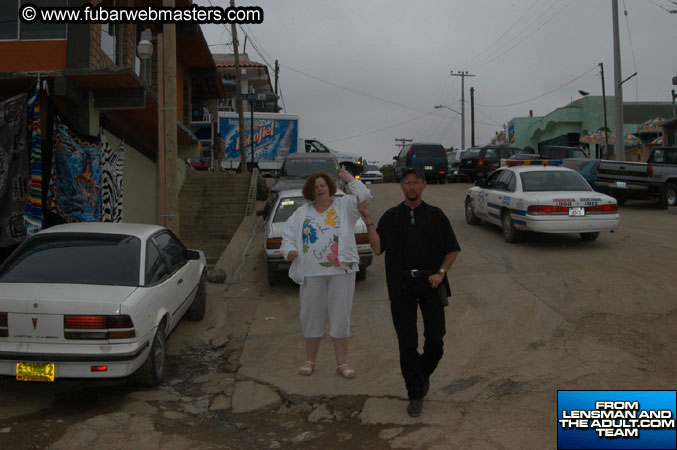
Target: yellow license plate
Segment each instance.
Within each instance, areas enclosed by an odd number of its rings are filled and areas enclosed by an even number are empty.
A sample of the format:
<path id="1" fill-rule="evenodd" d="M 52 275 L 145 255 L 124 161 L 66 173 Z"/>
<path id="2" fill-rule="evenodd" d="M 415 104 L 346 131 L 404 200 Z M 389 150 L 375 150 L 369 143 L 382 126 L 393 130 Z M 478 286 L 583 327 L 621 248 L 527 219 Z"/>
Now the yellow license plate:
<path id="1" fill-rule="evenodd" d="M 34 363 L 18 362 L 16 368 L 16 379 L 20 381 L 31 381 L 54 382 L 55 366 L 53 363 Z"/>

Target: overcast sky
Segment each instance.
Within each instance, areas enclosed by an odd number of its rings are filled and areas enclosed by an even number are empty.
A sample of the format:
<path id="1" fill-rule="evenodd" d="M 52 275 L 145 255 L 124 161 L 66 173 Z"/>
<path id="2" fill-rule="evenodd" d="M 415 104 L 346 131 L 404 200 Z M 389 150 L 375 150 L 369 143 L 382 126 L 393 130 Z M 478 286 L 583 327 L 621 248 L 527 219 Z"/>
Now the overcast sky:
<path id="1" fill-rule="evenodd" d="M 579 89 L 601 96 L 600 61 L 604 64 L 607 96 L 614 95 L 612 0 L 426 0 L 422 2 L 394 0 L 260 0 L 256 2 L 236 0 L 237 6 L 254 5 L 264 8 L 264 24 L 239 27 L 240 52 L 244 43 L 243 28 L 261 52 L 260 56 L 249 41 L 246 50 L 251 59 L 273 65 L 276 58 L 281 65 L 280 84 L 286 113 L 299 115 L 301 137 L 315 137 L 338 150 L 356 152 L 372 160 L 389 163 L 397 152 L 396 137 L 422 142 L 440 142 L 446 147 L 461 147 L 461 115 L 445 109 L 433 109 L 439 103 L 461 112 L 461 78 L 449 74 L 464 70 L 476 77 L 465 77 L 466 147 L 470 146 L 470 87 L 475 87 L 476 144 L 485 144 L 513 117 L 545 114 L 580 97 Z M 670 14 L 659 6 L 670 7 L 668 0 L 619 0 L 621 56 L 623 79 L 637 71 L 638 75 L 624 84 L 624 101 L 671 101 L 672 77 L 677 75 L 677 14 Z M 230 26 L 202 25 L 213 53 L 232 53 Z M 212 5 L 226 6 L 226 0 L 211 0 Z M 198 4 L 209 5 L 210 0 L 196 0 Z"/>

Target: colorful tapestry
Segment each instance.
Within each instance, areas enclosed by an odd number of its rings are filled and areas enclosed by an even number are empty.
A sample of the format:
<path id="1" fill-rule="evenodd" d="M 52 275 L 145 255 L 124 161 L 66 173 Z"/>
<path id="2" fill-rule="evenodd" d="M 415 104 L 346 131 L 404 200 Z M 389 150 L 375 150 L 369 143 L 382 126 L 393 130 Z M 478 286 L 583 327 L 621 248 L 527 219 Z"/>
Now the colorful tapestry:
<path id="1" fill-rule="evenodd" d="M 68 222 L 89 222 L 101 220 L 102 193 L 102 176 L 103 154 L 99 141 L 94 138 L 84 138 L 77 135 L 57 114 L 54 119 L 53 132 L 53 157 L 48 202 L 50 211 Z"/>
<path id="2" fill-rule="evenodd" d="M 6 247 L 20 243 L 26 238 L 26 230 L 23 217 L 28 195 L 28 161 L 27 138 L 27 94 L 21 94 L 0 102 L 0 247 Z"/>
<path id="3" fill-rule="evenodd" d="M 36 233 L 41 229 L 43 224 L 42 209 L 42 144 L 41 121 L 40 94 L 40 81 L 38 81 L 34 96 L 29 103 L 32 107 L 31 144 L 30 171 L 30 178 L 28 202 L 24 214 L 25 224 L 27 232 L 29 236 Z"/>
<path id="4" fill-rule="evenodd" d="M 107 222 L 123 222 L 123 187 L 124 165 L 124 144 L 121 143 L 117 149 L 113 149 L 111 145 L 106 140 L 102 133 L 101 137 L 104 162 L 102 176 L 103 180 L 102 187 L 103 194 L 102 201 L 102 221 Z"/>

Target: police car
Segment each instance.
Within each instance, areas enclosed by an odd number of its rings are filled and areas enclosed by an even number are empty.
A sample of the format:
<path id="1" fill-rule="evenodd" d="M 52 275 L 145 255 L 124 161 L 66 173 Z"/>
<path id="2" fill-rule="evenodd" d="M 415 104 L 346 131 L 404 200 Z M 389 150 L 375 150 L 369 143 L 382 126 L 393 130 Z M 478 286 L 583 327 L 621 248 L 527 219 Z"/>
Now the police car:
<path id="1" fill-rule="evenodd" d="M 598 238 L 600 232 L 613 230 L 618 227 L 620 220 L 615 199 L 607 195 L 594 191 L 578 172 L 561 166 L 562 160 L 526 160 L 522 161 L 509 161 L 507 166 L 495 171 L 485 180 L 479 181 L 477 186 L 468 189 L 465 200 L 465 213 L 467 224 L 476 225 L 482 220 L 501 226 L 505 240 L 511 243 L 518 242 L 524 231 L 547 233 L 579 233 L 583 240 L 592 241 Z"/>

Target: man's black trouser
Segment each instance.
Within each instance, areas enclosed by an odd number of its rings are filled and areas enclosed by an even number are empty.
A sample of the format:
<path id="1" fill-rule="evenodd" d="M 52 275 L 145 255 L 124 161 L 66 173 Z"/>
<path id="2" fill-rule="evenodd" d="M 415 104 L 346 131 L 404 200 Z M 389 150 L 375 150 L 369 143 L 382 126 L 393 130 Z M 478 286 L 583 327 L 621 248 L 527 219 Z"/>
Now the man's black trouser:
<path id="1" fill-rule="evenodd" d="M 426 277 L 414 279 L 407 279 L 400 295 L 391 301 L 391 311 L 394 325 L 398 339 L 401 369 L 405 382 L 409 399 L 423 397 L 423 382 L 431 375 L 437 366 L 443 354 L 443 338 L 446 332 L 445 323 L 444 308 L 440 301 L 437 289 L 432 289 Z M 423 354 L 418 353 L 417 309 L 420 305 L 424 326 L 424 339 Z"/>

